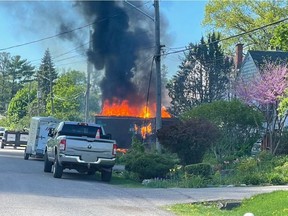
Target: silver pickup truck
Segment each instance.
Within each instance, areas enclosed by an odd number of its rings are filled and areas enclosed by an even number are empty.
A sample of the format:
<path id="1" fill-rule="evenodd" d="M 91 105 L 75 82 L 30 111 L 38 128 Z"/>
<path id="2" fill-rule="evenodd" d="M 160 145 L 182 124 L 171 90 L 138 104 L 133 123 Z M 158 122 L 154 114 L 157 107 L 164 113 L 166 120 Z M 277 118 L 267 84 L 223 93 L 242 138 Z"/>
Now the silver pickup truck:
<path id="1" fill-rule="evenodd" d="M 102 181 L 110 182 L 112 175 L 112 169 L 115 164 L 116 151 L 117 147 L 115 140 L 111 140 L 111 135 L 106 135 L 103 127 L 97 124 L 73 122 L 69 121 L 62 121 L 55 129 L 51 129 L 48 134 L 49 138 L 45 147 L 44 160 L 44 172 L 49 172 L 53 171 L 53 177 L 61 179 L 64 169 L 74 169 L 81 173 L 86 173 L 89 175 L 94 175 L 96 171 L 100 171 Z"/>

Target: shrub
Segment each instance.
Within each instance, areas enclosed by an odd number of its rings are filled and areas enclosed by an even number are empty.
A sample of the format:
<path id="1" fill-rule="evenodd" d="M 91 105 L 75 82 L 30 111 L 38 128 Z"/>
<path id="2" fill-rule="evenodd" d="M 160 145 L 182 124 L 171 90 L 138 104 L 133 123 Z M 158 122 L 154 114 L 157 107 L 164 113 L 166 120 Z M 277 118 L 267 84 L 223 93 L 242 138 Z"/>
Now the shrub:
<path id="1" fill-rule="evenodd" d="M 199 176 L 206 177 L 206 178 L 211 176 L 212 172 L 212 168 L 210 164 L 200 163 L 198 164 L 193 164 L 185 166 L 185 168 L 184 168 L 186 173 L 191 175 L 195 175 Z"/>
<path id="2" fill-rule="evenodd" d="M 126 161 L 126 170 L 132 172 L 137 173 L 139 176 L 140 180 L 154 178 L 165 178 L 170 169 L 174 167 L 175 163 L 175 162 L 172 158 L 168 156 L 163 154 L 153 153 L 142 153 L 144 154 L 139 154 L 132 160 Z"/>
<path id="3" fill-rule="evenodd" d="M 131 147 L 126 154 L 122 156 L 122 160 L 125 165 L 125 169 L 129 172 L 134 173 L 133 176 L 137 176 L 137 178 L 141 181 L 144 179 L 158 178 L 162 178 L 166 177 L 167 173 L 174 167 L 177 162 L 177 158 L 173 157 L 173 155 L 169 154 L 159 154 L 156 152 L 146 152 L 143 144 L 135 138 L 133 138 L 132 146 Z"/>
<path id="4" fill-rule="evenodd" d="M 214 143 L 218 136 L 218 130 L 216 127 L 206 120 L 200 119 L 195 118 L 190 120 L 184 121 L 168 127 L 164 127 L 157 131 L 157 136 L 161 144 L 165 147 L 170 151 L 177 154 L 179 158 L 182 165 L 199 163 L 202 162 L 204 154 L 209 147 Z"/>
<path id="5" fill-rule="evenodd" d="M 282 185 L 286 184 L 286 181 L 284 176 L 277 173 L 272 173 L 268 175 L 269 184 L 270 183 L 274 185 Z"/>
<path id="6" fill-rule="evenodd" d="M 240 173 L 240 175 L 244 175 L 248 173 L 255 173 L 253 172 L 258 171 L 258 167 L 257 160 L 254 158 L 248 157 L 250 158 L 246 158 L 240 161 L 236 168 L 238 173 Z"/>
<path id="7" fill-rule="evenodd" d="M 267 179 L 264 173 L 251 173 L 241 176 L 240 177 L 241 182 L 239 183 L 243 183 L 247 185 L 259 185 L 263 183 L 267 183 Z"/>

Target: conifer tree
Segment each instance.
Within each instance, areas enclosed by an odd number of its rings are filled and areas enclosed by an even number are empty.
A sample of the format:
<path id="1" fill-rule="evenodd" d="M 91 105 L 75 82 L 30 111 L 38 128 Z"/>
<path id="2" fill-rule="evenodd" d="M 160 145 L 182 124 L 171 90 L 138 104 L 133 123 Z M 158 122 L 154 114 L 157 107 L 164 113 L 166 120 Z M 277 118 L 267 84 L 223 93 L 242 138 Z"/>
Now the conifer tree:
<path id="1" fill-rule="evenodd" d="M 208 35 L 207 43 L 202 36 L 200 43 L 195 45 L 191 43 L 189 46 L 189 51 L 179 67 L 178 73 L 170 81 L 167 86 L 170 96 L 172 100 L 170 110 L 174 115 L 178 115 L 194 106 L 204 103 L 208 103 L 226 98 L 228 93 L 229 78 L 232 71 L 233 61 L 225 56 L 219 43 L 220 36 L 213 33 Z"/>
<path id="2" fill-rule="evenodd" d="M 37 74 L 38 84 L 38 90 L 41 97 L 39 106 L 44 108 L 44 112 L 46 112 L 47 100 L 50 99 L 51 95 L 51 89 L 53 89 L 53 81 L 58 78 L 56 77 L 58 76 L 51 57 L 49 49 L 48 48 L 45 52 L 44 57 L 43 57 Z"/>

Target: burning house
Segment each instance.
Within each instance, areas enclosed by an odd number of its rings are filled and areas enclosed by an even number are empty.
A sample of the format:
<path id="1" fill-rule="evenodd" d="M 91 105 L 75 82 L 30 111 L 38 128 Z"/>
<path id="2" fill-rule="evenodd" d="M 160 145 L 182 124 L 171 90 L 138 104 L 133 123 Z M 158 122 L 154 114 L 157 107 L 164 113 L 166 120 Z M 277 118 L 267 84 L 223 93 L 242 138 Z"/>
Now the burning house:
<path id="1" fill-rule="evenodd" d="M 143 108 L 141 113 L 141 108 L 125 106 L 124 104 L 115 105 L 104 104 L 102 112 L 100 115 L 96 115 L 95 119 L 96 123 L 103 125 L 105 127 L 106 133 L 112 134 L 112 138 L 116 140 L 119 148 L 129 148 L 131 145 L 132 137 L 135 136 L 144 143 L 149 149 L 156 140 L 156 120 L 153 116 L 150 109 L 146 107 Z M 170 114 L 163 107 L 162 112 L 162 123 L 163 127 L 168 126 L 176 122 L 175 118 L 171 118 Z"/>
<path id="2" fill-rule="evenodd" d="M 128 148 L 131 144 L 131 138 L 133 134 L 137 135 L 144 141 L 155 140 L 155 123 L 156 101 L 156 76 L 151 69 L 153 64 L 153 59 L 155 47 L 154 30 L 154 26 L 140 13 L 121 1 L 84 1 L 76 3 L 88 21 L 93 23 L 92 41 L 93 41 L 92 49 L 87 52 L 88 59 L 94 66 L 97 71 L 103 71 L 103 77 L 99 85 L 101 90 L 102 100 L 102 110 L 100 114 L 96 115 L 95 122 L 104 125 L 107 133 L 111 133 L 113 138 L 117 141 L 118 145 L 123 148 Z M 171 117 L 168 112 L 163 109 L 162 113 L 163 121 L 164 126 Z M 133 4 L 140 6 L 142 2 L 136 0 Z M 147 11 L 148 15 L 152 11 Z"/>

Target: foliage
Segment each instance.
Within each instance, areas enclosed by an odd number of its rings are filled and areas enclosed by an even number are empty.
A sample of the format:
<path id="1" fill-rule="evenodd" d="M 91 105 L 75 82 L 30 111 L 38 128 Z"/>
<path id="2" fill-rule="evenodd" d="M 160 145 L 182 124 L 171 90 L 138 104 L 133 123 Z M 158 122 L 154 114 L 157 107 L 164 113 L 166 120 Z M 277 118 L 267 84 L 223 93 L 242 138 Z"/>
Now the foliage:
<path id="1" fill-rule="evenodd" d="M 173 188 L 177 187 L 182 188 L 199 188 L 204 187 L 206 186 L 205 179 L 205 178 L 199 175 L 189 175 L 191 176 L 186 176 L 186 177 L 176 181 L 175 180 L 167 179 L 153 179 L 149 181 L 145 184 L 146 187 L 157 188 Z"/>
<path id="2" fill-rule="evenodd" d="M 157 136 L 161 144 L 170 151 L 177 154 L 179 158 L 182 165 L 198 163 L 202 162 L 202 160 L 206 150 L 217 140 L 219 134 L 217 128 L 206 120 L 202 119 L 195 118 L 187 121 L 180 122 L 174 125 L 168 127 L 164 127 L 157 131 Z"/>
<path id="3" fill-rule="evenodd" d="M 140 180 L 146 179 L 157 178 L 164 178 L 169 171 L 174 165 L 174 161 L 169 158 L 165 155 L 156 153 L 143 153 L 145 154 L 137 155 L 138 157 L 133 159 L 133 160 L 126 161 L 126 166 L 125 166 L 127 171 L 133 172 L 138 174 Z"/>
<path id="4" fill-rule="evenodd" d="M 215 156 L 218 161 L 219 161 L 228 155 L 231 156 L 235 155 L 240 156 L 250 153 L 253 143 L 259 138 L 259 129 L 262 124 L 263 120 L 262 114 L 258 111 L 254 110 L 246 105 L 237 100 L 227 101 L 221 100 L 210 103 L 201 105 L 194 108 L 182 114 L 181 117 L 182 119 L 186 120 L 197 117 L 206 119 L 216 125 L 221 133 L 218 140 L 210 147 Z"/>
<path id="5" fill-rule="evenodd" d="M 41 107 L 43 107 L 45 113 L 46 111 L 47 99 L 49 94 L 50 94 L 53 87 L 53 81 L 58 78 L 57 77 L 58 75 L 54 67 L 54 65 L 52 61 L 52 57 L 51 57 L 49 49 L 46 49 L 44 56 L 41 61 L 41 64 L 37 73 L 37 75 L 38 85 L 41 97 L 40 99 L 40 103 Z M 51 95 L 50 95 L 50 99 L 51 99 Z"/>
<path id="6" fill-rule="evenodd" d="M 18 90 L 20 90 L 26 82 L 30 82 L 32 81 L 32 77 L 35 73 L 34 68 L 26 59 L 22 59 L 19 55 L 15 56 L 11 56 L 10 53 L 3 52 L 1 53 L 0 54 L 0 102 L 0 111 L 3 115 L 4 114 L 7 108 L 10 101 L 14 96 Z"/>
<path id="7" fill-rule="evenodd" d="M 7 117 L 10 118 L 13 116 L 13 118 L 17 119 L 17 121 L 18 121 L 27 115 L 29 115 L 32 113 L 33 107 L 30 105 L 34 104 L 32 103 L 31 102 L 36 99 L 36 87 L 34 84 L 33 89 L 31 85 L 32 84 L 26 84 L 22 89 L 18 91 L 14 97 L 12 99 L 9 104 L 7 112 Z"/>
<path id="8" fill-rule="evenodd" d="M 285 89 L 287 89 L 288 85 L 285 78 L 288 73 L 288 65 L 276 65 L 271 63 L 267 63 L 261 70 L 259 74 L 254 76 L 250 81 L 241 76 L 235 86 L 236 88 L 236 92 L 237 96 L 247 104 L 256 106 L 263 105 L 275 104 L 279 101 L 279 97 L 283 96 Z"/>
<path id="9" fill-rule="evenodd" d="M 204 177 L 210 177 L 210 176 L 212 173 L 212 168 L 210 164 L 202 163 L 198 163 L 200 164 L 196 164 L 186 165 L 184 168 L 184 169 L 186 173 L 187 174 L 192 175 L 196 175 L 196 176 L 198 175 Z"/>
<path id="10" fill-rule="evenodd" d="M 69 120 L 81 121 L 83 119 L 84 109 L 84 101 L 83 96 L 85 92 L 85 78 L 84 74 L 78 71 L 68 71 L 60 76 L 57 80 L 53 88 L 54 102 L 54 111 L 53 115 L 58 119 Z M 47 113 L 52 115 L 52 106 L 51 101 L 48 96 L 47 101 Z"/>
<path id="11" fill-rule="evenodd" d="M 176 163 L 175 158 L 168 154 L 159 154 L 156 152 L 146 152 L 144 147 L 134 136 L 131 149 L 129 149 L 127 153 L 123 156 L 123 160 L 125 164 L 125 169 L 130 172 L 137 174 L 139 180 L 155 178 L 164 178 L 169 171 Z"/>
<path id="12" fill-rule="evenodd" d="M 26 59 L 24 60 L 23 61 L 19 55 L 12 57 L 9 62 L 8 72 L 9 78 L 10 76 L 11 90 L 11 98 L 14 96 L 21 87 L 21 83 L 29 81 L 31 81 L 32 77 L 34 74 L 34 67 L 30 65 L 30 64 Z"/>
<path id="13" fill-rule="evenodd" d="M 288 198 L 287 200 L 288 192 L 286 191 L 275 191 L 273 192 L 260 194 L 252 196 L 251 198 L 247 198 L 242 201 L 240 206 L 228 211 L 229 210 L 223 210 L 219 209 L 219 205 L 223 206 L 223 204 L 227 203 L 227 200 L 220 200 L 216 201 L 195 203 L 181 204 L 177 204 L 172 206 L 168 206 L 167 209 L 168 209 L 177 215 L 186 216 L 192 215 L 195 216 L 211 215 L 216 216 L 236 216 L 243 215 L 248 212 L 252 212 L 255 215 L 267 216 L 276 215 L 287 215 Z"/>
<path id="14" fill-rule="evenodd" d="M 247 104 L 254 107 L 259 109 L 264 114 L 266 126 L 265 131 L 266 135 L 269 139 L 268 146 L 274 155 L 279 145 L 283 130 L 285 121 L 287 116 L 286 111 L 288 108 L 285 104 L 286 104 L 284 94 L 285 96 L 285 89 L 287 89 L 288 85 L 286 81 L 286 77 L 288 73 L 288 66 L 268 63 L 261 69 L 259 74 L 249 80 L 245 79 L 245 77 L 240 77 L 235 86 L 236 95 L 243 101 Z M 280 103 L 280 98 L 282 98 L 282 102 Z M 279 102 L 280 104 L 279 109 L 278 108 Z"/>
<path id="15" fill-rule="evenodd" d="M 276 154 L 279 155 L 288 154 L 288 129 L 286 126 L 283 130 L 282 136 L 281 136 L 279 145 L 277 149 Z"/>
<path id="16" fill-rule="evenodd" d="M 30 117 L 28 116 L 26 116 L 21 119 L 19 119 L 13 115 L 8 118 L 7 117 L 2 119 L 1 120 L 1 126 L 2 126 L 9 130 L 14 130 L 19 131 L 28 130 L 28 129 L 30 125 Z"/>
<path id="17" fill-rule="evenodd" d="M 171 103 L 170 112 L 175 115 L 179 115 L 186 110 L 197 105 L 225 98 L 228 88 L 229 77 L 232 70 L 233 63 L 229 58 L 225 57 L 221 47 L 218 42 L 221 36 L 214 33 L 208 35 L 207 43 L 202 36 L 200 43 L 195 45 L 191 44 L 189 46 L 189 51 L 179 67 L 180 69 L 178 72 L 167 84 L 168 94 L 172 100 Z"/>
<path id="18" fill-rule="evenodd" d="M 224 38 L 235 35 L 247 32 L 251 30 L 280 20 L 287 17 L 287 13 L 288 5 L 287 1 L 278 1 L 270 0 L 262 1 L 240 0 L 234 1 L 210 0 L 205 7 L 205 16 L 203 22 L 204 25 L 212 29 L 216 29 L 222 33 Z M 250 49 L 257 50 L 266 50 L 270 48 L 270 40 L 273 34 L 273 30 L 276 26 L 271 26 L 268 28 L 263 28 L 252 33 L 241 35 L 241 42 L 250 46 Z M 225 41 L 225 46 L 229 47 L 234 49 L 235 43 L 236 45 L 240 38 L 232 38 L 229 40 Z"/>
<path id="19" fill-rule="evenodd" d="M 284 23 L 276 27 L 273 33 L 273 37 L 272 37 L 270 42 L 274 47 L 279 49 L 283 51 L 288 51 L 288 23 Z"/>

